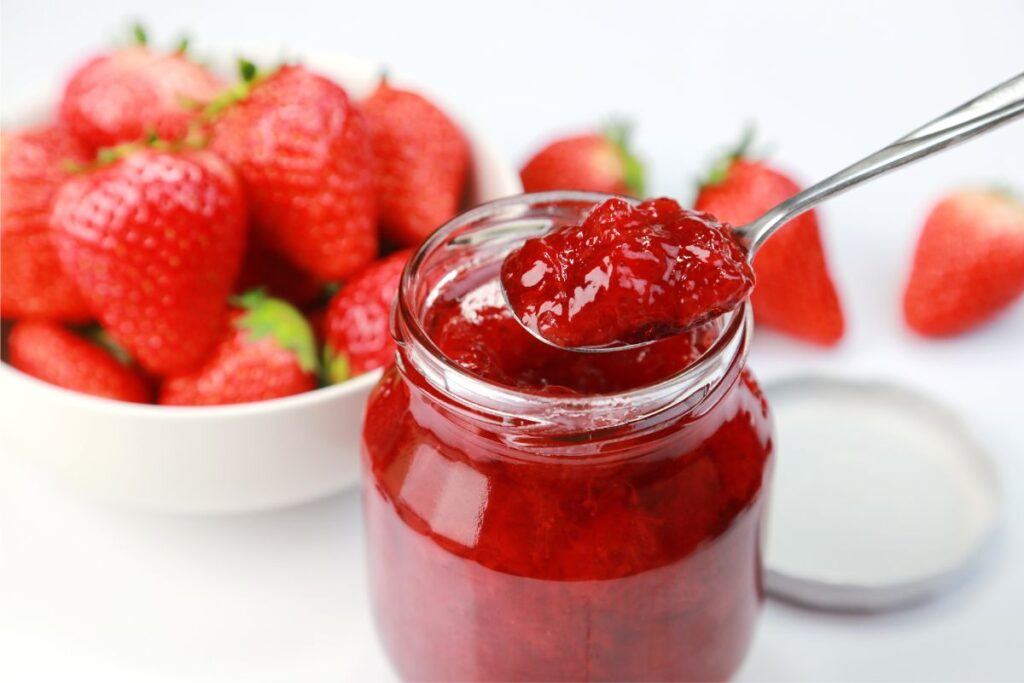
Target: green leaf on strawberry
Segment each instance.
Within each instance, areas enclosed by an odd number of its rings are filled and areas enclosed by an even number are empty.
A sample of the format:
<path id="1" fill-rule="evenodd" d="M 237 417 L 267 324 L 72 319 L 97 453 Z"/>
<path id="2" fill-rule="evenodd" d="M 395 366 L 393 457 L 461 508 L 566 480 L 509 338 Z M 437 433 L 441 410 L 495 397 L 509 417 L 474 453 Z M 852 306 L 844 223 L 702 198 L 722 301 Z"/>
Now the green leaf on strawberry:
<path id="1" fill-rule="evenodd" d="M 699 182 L 700 188 L 717 186 L 724 182 L 732 165 L 736 160 L 750 157 L 753 144 L 756 134 L 756 127 L 750 122 L 744 127 L 736 144 L 712 164 L 705 176 Z"/>
<path id="2" fill-rule="evenodd" d="M 307 320 L 297 309 L 283 300 L 269 297 L 262 290 L 256 289 L 231 299 L 233 304 L 246 310 L 245 314 L 237 319 L 236 325 L 239 329 L 248 330 L 251 341 L 257 341 L 271 336 L 279 346 L 294 353 L 298 359 L 301 368 L 308 372 L 316 372 L 318 368 L 315 337 Z"/>
<path id="3" fill-rule="evenodd" d="M 324 348 L 323 360 L 324 366 L 324 379 L 327 384 L 337 384 L 348 380 L 351 376 L 351 369 L 348 355 L 344 353 L 336 353 L 329 345 Z"/>
<path id="4" fill-rule="evenodd" d="M 239 73 L 242 81 L 246 83 L 251 83 L 257 76 L 258 70 L 255 64 L 250 60 L 243 58 L 239 58 L 238 65 Z"/>
<path id="5" fill-rule="evenodd" d="M 134 40 L 138 45 L 144 46 L 148 44 L 148 36 L 144 26 L 141 24 L 135 24 L 132 28 L 132 32 Z"/>
<path id="6" fill-rule="evenodd" d="M 203 117 L 208 121 L 214 119 L 222 112 L 233 105 L 247 99 L 253 87 L 276 72 L 280 67 L 272 68 L 268 70 L 262 70 L 253 62 L 243 57 L 239 57 L 237 64 L 239 81 L 225 89 L 209 102 L 203 112 Z"/>

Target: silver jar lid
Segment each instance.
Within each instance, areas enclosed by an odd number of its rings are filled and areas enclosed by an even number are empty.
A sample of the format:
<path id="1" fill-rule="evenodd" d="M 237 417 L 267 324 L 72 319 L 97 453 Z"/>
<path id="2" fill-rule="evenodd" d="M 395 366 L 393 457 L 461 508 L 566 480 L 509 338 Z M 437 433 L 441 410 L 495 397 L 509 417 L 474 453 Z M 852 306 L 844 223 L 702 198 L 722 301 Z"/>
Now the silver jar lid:
<path id="1" fill-rule="evenodd" d="M 994 534 L 1002 503 L 994 465 L 955 413 L 923 395 L 888 383 L 807 377 L 766 384 L 765 390 L 775 416 L 777 447 L 766 540 L 766 589 L 771 595 L 816 608 L 861 611 L 890 609 L 921 601 L 951 585 L 972 566 Z"/>

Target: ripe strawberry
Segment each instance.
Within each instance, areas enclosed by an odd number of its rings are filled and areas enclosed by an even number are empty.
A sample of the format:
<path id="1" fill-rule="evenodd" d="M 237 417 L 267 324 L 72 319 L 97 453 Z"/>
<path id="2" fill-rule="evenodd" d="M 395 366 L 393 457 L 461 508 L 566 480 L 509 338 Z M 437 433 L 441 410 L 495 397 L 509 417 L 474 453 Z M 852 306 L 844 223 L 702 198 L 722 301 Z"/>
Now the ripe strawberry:
<path id="1" fill-rule="evenodd" d="M 1024 293 L 1024 202 L 1000 191 L 964 190 L 948 195 L 933 208 L 924 225 L 919 239 L 903 301 L 904 315 L 909 326 L 920 334 L 930 336 L 949 336 L 963 332 L 991 319 Z"/>
<path id="2" fill-rule="evenodd" d="M 218 94 L 222 87 L 221 81 L 205 68 L 189 59 L 182 49 L 168 54 L 146 48 L 144 35 L 138 33 L 140 44 L 93 58 L 78 69 L 67 83 L 59 110 L 61 118 L 79 139 L 92 150 L 143 139 L 151 132 L 165 140 L 177 140 L 184 136 L 200 107 Z"/>
<path id="3" fill-rule="evenodd" d="M 627 130 L 623 127 L 616 127 L 604 133 L 592 133 L 561 139 L 548 145 L 531 158 L 520 172 L 525 192 L 536 192 L 554 190 L 580 190 L 627 195 L 641 198 L 644 194 L 644 171 L 640 162 L 629 150 L 627 143 Z"/>
<path id="4" fill-rule="evenodd" d="M 116 400 L 144 403 L 150 401 L 150 390 L 145 380 L 138 371 L 121 363 L 112 355 L 99 346 L 51 321 L 37 321 L 27 320 L 16 323 L 10 334 L 8 342 L 9 359 L 12 366 L 43 381 L 71 390 Z"/>
<path id="5" fill-rule="evenodd" d="M 245 185 L 255 227 L 265 244 L 317 278 L 324 281 L 344 278 L 373 260 L 377 254 L 376 209 L 373 182 L 373 160 L 364 117 L 339 86 L 299 66 L 286 66 L 264 78 L 259 78 L 241 87 L 234 97 L 241 99 L 218 107 L 212 127 L 212 147 L 234 165 Z"/>
<path id="6" fill-rule="evenodd" d="M 416 246 L 435 229 L 449 220 L 457 213 L 470 166 L 470 147 L 461 130 L 447 115 L 425 98 L 415 93 L 391 87 L 385 80 L 363 104 L 371 136 L 372 147 L 376 160 L 376 184 L 381 226 L 385 237 L 390 241 L 403 246 Z"/>
<path id="7" fill-rule="evenodd" d="M 313 390 L 316 386 L 316 348 L 312 331 L 303 316 L 289 304 L 282 300 L 270 298 L 257 289 L 236 299 L 238 307 L 231 313 L 231 323 L 212 353 L 200 367 L 188 373 L 168 377 L 161 386 L 159 403 L 167 405 L 210 405 L 240 403 L 267 400 Z"/>
<path id="8" fill-rule="evenodd" d="M 81 322 L 89 319 L 91 315 L 84 299 L 68 276 L 62 270 L 50 237 L 50 213 L 53 199 L 61 185 L 71 175 L 64 165 L 65 161 L 80 163 L 86 160 L 86 152 L 65 129 L 53 125 L 25 130 L 0 138 L 0 314 L 5 318 L 35 318 Z"/>
<path id="9" fill-rule="evenodd" d="M 141 148 L 66 183 L 58 195 L 53 212 L 53 235 L 61 262 L 114 339 L 154 375 L 181 372 L 201 362 L 221 334 L 226 311 L 226 299 L 235 280 L 245 244 L 246 217 L 242 189 L 231 169 L 213 153 L 202 151 L 168 152 Z"/>
<path id="10" fill-rule="evenodd" d="M 300 270 L 271 250 L 261 244 L 250 236 L 241 271 L 234 289 L 235 292 L 242 293 L 255 289 L 261 289 L 271 296 L 281 298 L 302 309 L 317 301 L 324 289 L 323 285 L 303 271 Z"/>
<path id="11" fill-rule="evenodd" d="M 844 320 L 837 293 L 828 271 L 816 213 L 809 211 L 791 221 L 761 247 L 753 262 L 756 282 L 751 299 L 757 320 L 766 325 L 808 341 L 827 346 L 837 344 L 844 332 Z M 733 225 L 741 225 L 759 216 L 773 206 L 800 191 L 800 187 L 786 175 L 762 162 L 745 159 L 740 152 L 728 158 L 700 190 L 694 207 Z"/>
<path id="12" fill-rule="evenodd" d="M 328 381 L 335 383 L 389 364 L 393 360 L 396 348 L 390 333 L 390 311 L 397 292 L 402 271 L 412 252 L 407 250 L 394 253 L 368 267 L 344 285 L 329 303 L 326 320 L 325 364 Z"/>

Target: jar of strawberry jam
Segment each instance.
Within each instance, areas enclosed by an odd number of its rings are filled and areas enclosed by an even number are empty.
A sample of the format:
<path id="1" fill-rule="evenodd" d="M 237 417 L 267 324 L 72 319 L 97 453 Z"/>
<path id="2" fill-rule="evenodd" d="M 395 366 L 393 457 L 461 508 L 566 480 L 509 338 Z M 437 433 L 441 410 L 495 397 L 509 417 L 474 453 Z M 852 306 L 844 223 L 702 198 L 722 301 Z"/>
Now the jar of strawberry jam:
<path id="1" fill-rule="evenodd" d="M 380 637 L 399 675 L 408 680 L 712 680 L 729 678 L 745 656 L 761 601 L 761 524 L 773 448 L 770 415 L 759 387 L 744 365 L 752 326 L 746 304 L 697 330 L 633 350 L 595 354 L 560 350 L 536 340 L 513 319 L 496 280 L 503 257 L 522 242 L 524 233 L 576 222 L 606 196 L 561 191 L 516 197 L 484 205 L 455 219 L 431 237 L 406 268 L 391 325 L 400 351 L 369 400 L 364 429 L 364 501 L 373 606 Z"/>

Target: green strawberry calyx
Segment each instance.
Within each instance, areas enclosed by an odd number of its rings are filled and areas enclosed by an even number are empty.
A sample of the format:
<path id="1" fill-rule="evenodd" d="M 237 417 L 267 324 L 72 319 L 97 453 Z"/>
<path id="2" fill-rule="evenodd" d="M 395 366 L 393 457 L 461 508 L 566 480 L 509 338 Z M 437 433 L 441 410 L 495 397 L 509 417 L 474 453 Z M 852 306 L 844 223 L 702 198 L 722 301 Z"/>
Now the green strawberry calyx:
<path id="1" fill-rule="evenodd" d="M 314 373 L 319 369 L 315 338 L 311 327 L 306 319 L 295 307 L 283 300 L 270 297 L 260 288 L 232 298 L 231 303 L 246 311 L 235 320 L 236 327 L 249 333 L 249 340 L 255 342 L 270 337 L 282 348 L 292 352 L 296 357 L 301 368 L 306 372 Z"/>
<path id="2" fill-rule="evenodd" d="M 136 23 L 130 27 L 130 38 L 133 45 L 140 47 L 149 48 L 149 37 L 148 32 L 144 24 L 140 23 Z M 189 46 L 190 40 L 188 36 L 182 36 L 175 45 L 171 53 L 175 54 L 186 55 Z"/>
<path id="3" fill-rule="evenodd" d="M 323 359 L 324 379 L 327 384 L 337 384 L 345 381 L 351 378 L 351 369 L 348 355 L 344 353 L 338 353 L 328 344 L 324 349 Z"/>
<path id="4" fill-rule="evenodd" d="M 645 197 L 645 169 L 643 163 L 633 152 L 630 145 L 630 140 L 632 132 L 632 126 L 626 121 L 615 121 L 604 127 L 603 136 L 614 146 L 622 161 L 624 170 L 624 181 L 631 195 L 640 198 Z"/>
<path id="5" fill-rule="evenodd" d="M 147 46 L 148 42 L 148 35 L 144 26 L 140 23 L 139 23 L 132 26 L 132 36 L 136 45 L 143 46 Z"/>
<path id="6" fill-rule="evenodd" d="M 739 140 L 712 164 L 707 172 L 698 182 L 699 188 L 711 187 L 721 184 L 727 179 L 730 168 L 737 161 L 741 159 L 750 158 L 752 154 L 751 150 L 756 137 L 756 127 L 752 124 L 747 124 L 743 129 L 740 135 Z"/>
<path id="7" fill-rule="evenodd" d="M 153 150 L 165 152 L 176 152 L 188 149 L 198 149 L 205 146 L 206 140 L 196 136 L 190 135 L 179 141 L 170 141 L 159 138 L 154 130 L 150 130 L 144 140 L 122 143 L 109 147 L 100 148 L 92 160 L 84 163 L 69 160 L 65 160 L 62 165 L 65 170 L 71 173 L 86 173 L 112 164 L 126 157 L 143 150 Z"/>
<path id="8" fill-rule="evenodd" d="M 91 325 L 81 330 L 82 337 L 83 336 L 107 352 L 120 363 L 125 366 L 130 367 L 135 364 L 134 360 L 125 348 L 116 342 L 106 329 L 97 324 Z"/>
<path id="9" fill-rule="evenodd" d="M 207 121 L 211 121 L 224 111 L 233 105 L 246 99 L 254 87 L 272 75 L 280 69 L 280 65 L 267 70 L 260 70 L 255 63 L 243 57 L 239 57 L 237 64 L 239 80 L 221 92 L 207 104 L 202 113 L 202 118 Z"/>

